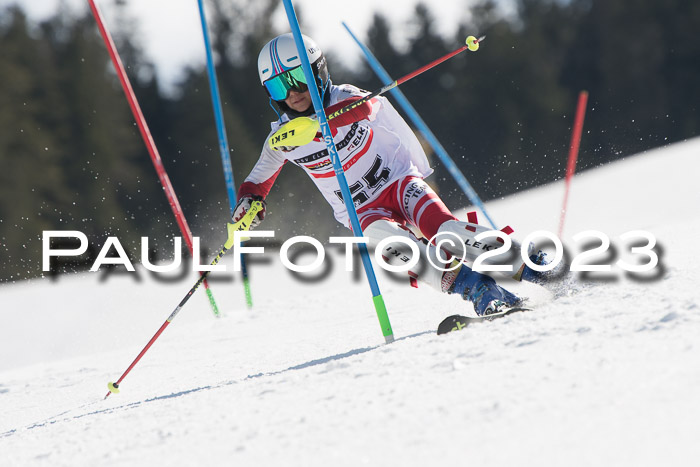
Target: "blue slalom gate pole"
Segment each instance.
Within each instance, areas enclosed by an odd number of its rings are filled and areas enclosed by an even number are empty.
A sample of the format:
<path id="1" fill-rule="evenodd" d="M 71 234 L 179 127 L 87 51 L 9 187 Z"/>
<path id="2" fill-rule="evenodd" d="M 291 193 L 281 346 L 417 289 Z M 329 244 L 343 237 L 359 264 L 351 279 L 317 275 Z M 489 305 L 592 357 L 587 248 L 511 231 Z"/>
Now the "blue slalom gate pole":
<path id="1" fill-rule="evenodd" d="M 332 161 L 334 169 L 351 222 L 353 233 L 356 237 L 363 237 L 361 226 L 352 200 L 352 196 L 346 179 L 326 116 L 322 101 L 316 86 L 310 84 L 316 82 L 313 73 L 305 48 L 297 17 L 291 0 L 282 0 L 295 41 L 305 77 L 318 121 Z M 358 243 L 361 256 L 366 275 L 372 292 L 374 305 L 386 343 L 394 342 L 393 333 L 384 301 L 378 286 L 375 274 L 369 256 L 366 244 Z"/>
<path id="2" fill-rule="evenodd" d="M 209 36 L 205 13 L 204 9 L 203 0 L 198 0 L 200 16 L 206 51 L 207 67 L 210 89 L 218 136 L 219 145 L 231 215 L 233 214 L 237 201 L 236 190 L 230 157 L 229 147 L 227 139 L 219 90 L 213 58 L 211 43 Z M 240 261 L 247 307 L 252 307 L 252 298 L 246 264 L 245 260 L 245 256 L 241 254 Z"/>
<path id="3" fill-rule="evenodd" d="M 495 223 L 488 214 L 483 202 L 449 155 L 398 87 L 395 87 L 389 91 L 406 113 L 414 125 L 423 135 L 467 197 L 484 215 L 493 228 L 497 229 Z M 388 85 L 394 81 L 371 52 L 354 34 L 344 21 L 342 24 L 361 49 L 371 68 L 380 79 L 384 85 Z"/>

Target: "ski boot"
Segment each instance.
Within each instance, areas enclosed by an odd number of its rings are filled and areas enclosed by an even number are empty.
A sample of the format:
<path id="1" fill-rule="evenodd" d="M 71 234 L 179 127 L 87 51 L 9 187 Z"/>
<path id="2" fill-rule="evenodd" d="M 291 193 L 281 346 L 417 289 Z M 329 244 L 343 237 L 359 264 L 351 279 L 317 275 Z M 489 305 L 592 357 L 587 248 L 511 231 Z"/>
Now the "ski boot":
<path id="1" fill-rule="evenodd" d="M 538 284 L 542 284 L 548 282 L 553 277 L 553 271 L 544 271 L 546 272 L 535 271 L 523 263 L 523 269 L 521 275 L 521 280 L 522 280 Z M 546 258 L 547 254 L 540 250 L 536 253 L 529 256 L 531 262 L 537 265 L 545 265 L 549 263 Z"/>
<path id="2" fill-rule="evenodd" d="M 476 314 L 481 317 L 500 312 L 504 307 L 511 307 L 518 304 L 522 301 L 519 297 L 496 284 L 495 280 L 486 275 L 475 272 L 470 268 L 463 264 L 454 281 L 446 293 L 459 294 L 462 298 L 469 301 L 473 304 Z"/>
<path id="3" fill-rule="evenodd" d="M 567 271 L 570 267 L 561 260 L 554 268 L 548 271 L 536 271 L 524 264 L 522 266 L 518 280 L 522 280 L 548 287 L 558 287 L 564 285 L 572 285 L 574 281 L 573 275 Z M 536 253 L 534 253 L 529 256 L 530 261 L 537 265 L 546 265 L 550 262 L 547 258 L 547 254 L 541 250 Z"/>

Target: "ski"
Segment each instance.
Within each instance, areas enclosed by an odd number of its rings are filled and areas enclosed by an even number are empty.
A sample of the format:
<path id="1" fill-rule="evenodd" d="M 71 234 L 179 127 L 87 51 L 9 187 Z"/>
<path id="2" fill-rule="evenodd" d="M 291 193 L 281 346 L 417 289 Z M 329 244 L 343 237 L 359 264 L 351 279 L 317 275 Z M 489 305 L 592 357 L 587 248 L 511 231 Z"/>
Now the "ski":
<path id="1" fill-rule="evenodd" d="M 527 311 L 531 311 L 531 308 L 517 307 L 507 307 L 498 312 L 487 315 L 475 317 L 471 317 L 460 315 L 452 315 L 444 319 L 439 325 L 437 330 L 437 334 L 440 335 L 454 331 L 458 331 L 466 328 L 469 324 L 477 322 L 488 321 L 505 316 L 514 312 Z"/>

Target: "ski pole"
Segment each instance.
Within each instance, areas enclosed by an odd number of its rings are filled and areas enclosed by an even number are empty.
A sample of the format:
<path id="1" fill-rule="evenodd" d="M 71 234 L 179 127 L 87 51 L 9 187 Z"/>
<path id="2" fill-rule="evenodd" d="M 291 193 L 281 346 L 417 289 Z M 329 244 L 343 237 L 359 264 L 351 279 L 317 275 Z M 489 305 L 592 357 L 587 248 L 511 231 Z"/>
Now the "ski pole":
<path id="1" fill-rule="evenodd" d="M 484 40 L 486 36 L 482 36 L 477 39 L 474 35 L 467 37 L 465 45 L 402 77 L 388 84 L 368 95 L 346 106 L 327 116 L 329 121 L 361 105 L 375 97 L 379 96 L 468 49 L 472 51 L 478 50 L 480 42 Z M 301 146 L 309 143 L 315 137 L 320 125 L 317 120 L 307 117 L 298 117 L 288 123 L 278 130 L 270 137 L 269 142 L 270 147 L 274 149 L 281 146 Z"/>
<path id="2" fill-rule="evenodd" d="M 404 76 L 357 101 L 339 110 L 328 116 L 329 120 L 333 119 L 375 97 L 381 95 L 430 69 L 468 49 L 474 51 L 478 50 L 480 42 L 484 40 L 486 36 L 482 36 L 478 39 L 473 36 L 469 36 L 466 40 L 466 44 L 463 46 Z"/>
<path id="3" fill-rule="evenodd" d="M 116 382 L 108 382 L 109 391 L 104 398 L 105 399 L 112 393 L 119 393 L 119 385 L 128 374 L 177 315 L 208 275 L 210 271 L 205 271 L 184 297 L 150 340 Z M 225 244 L 218 254 L 209 265 L 215 266 L 223 256 L 234 245 L 234 232 L 248 230 L 253 219 L 262 208 L 262 203 L 256 200 L 241 220 L 234 224 L 230 223 L 227 225 L 228 231 L 228 238 Z"/>
<path id="4" fill-rule="evenodd" d="M 424 137 L 431 145 L 435 153 L 440 159 L 448 171 L 470 201 L 473 204 L 479 208 L 493 228 L 497 229 L 496 224 L 489 215 L 485 207 L 483 202 L 467 179 L 427 125 L 399 88 L 396 88 L 390 91 L 395 100 L 399 103 L 416 128 L 422 133 Z M 393 81 L 390 76 L 369 49 L 358 39 L 345 22 L 342 24 L 361 49 L 370 66 L 381 80 L 385 84 L 389 84 Z"/>

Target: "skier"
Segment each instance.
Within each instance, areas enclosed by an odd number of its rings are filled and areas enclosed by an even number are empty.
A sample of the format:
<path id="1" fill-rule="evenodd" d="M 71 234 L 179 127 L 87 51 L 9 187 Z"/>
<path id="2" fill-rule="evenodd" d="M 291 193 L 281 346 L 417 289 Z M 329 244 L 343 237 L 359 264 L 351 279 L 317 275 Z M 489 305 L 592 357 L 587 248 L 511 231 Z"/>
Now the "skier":
<path id="1" fill-rule="evenodd" d="M 454 269 L 446 271 L 425 263 L 429 256 L 437 266 L 437 249 L 418 239 L 406 226 L 412 225 L 427 239 L 442 235 L 461 240 L 441 247 L 459 259 L 467 249 L 466 259 L 473 261 L 483 250 L 463 246 L 474 245 L 473 236 L 490 229 L 477 225 L 475 217 L 468 222 L 459 221 L 423 179 L 433 172 L 422 148 L 412 130 L 385 97 L 376 97 L 329 121 L 330 126 L 364 235 L 374 242 L 393 236 L 400 236 L 416 243 L 421 253 L 419 264 L 408 273 L 413 286 L 419 280 L 444 293 L 456 294 L 471 302 L 479 316 L 496 313 L 521 301 L 519 297 L 501 287 L 489 276 L 475 272 L 466 264 L 456 261 L 451 264 Z M 233 221 L 239 221 L 255 200 L 264 200 L 285 163 L 290 162 L 305 171 L 332 207 L 337 221 L 351 229 L 350 222 L 325 143 L 318 133 L 315 140 L 303 146 L 272 149 L 266 142 L 259 159 L 239 190 Z M 276 37 L 264 46 L 258 57 L 259 78 L 270 99 L 270 104 L 278 115 L 278 120 L 272 123 L 271 135 L 291 119 L 315 114 L 293 36 L 289 33 Z M 321 50 L 312 39 L 303 35 L 304 45 L 326 113 L 330 114 L 365 96 L 369 93 L 349 84 L 335 85 L 331 83 L 326 60 Z M 396 242 L 388 245 L 384 252 L 385 260 L 391 263 L 408 262 L 412 252 L 404 243 Z M 251 225 L 255 227 L 266 217 L 264 208 Z M 533 270 L 521 270 L 524 279 L 534 279 Z M 480 245 L 501 246 L 488 240 Z"/>

